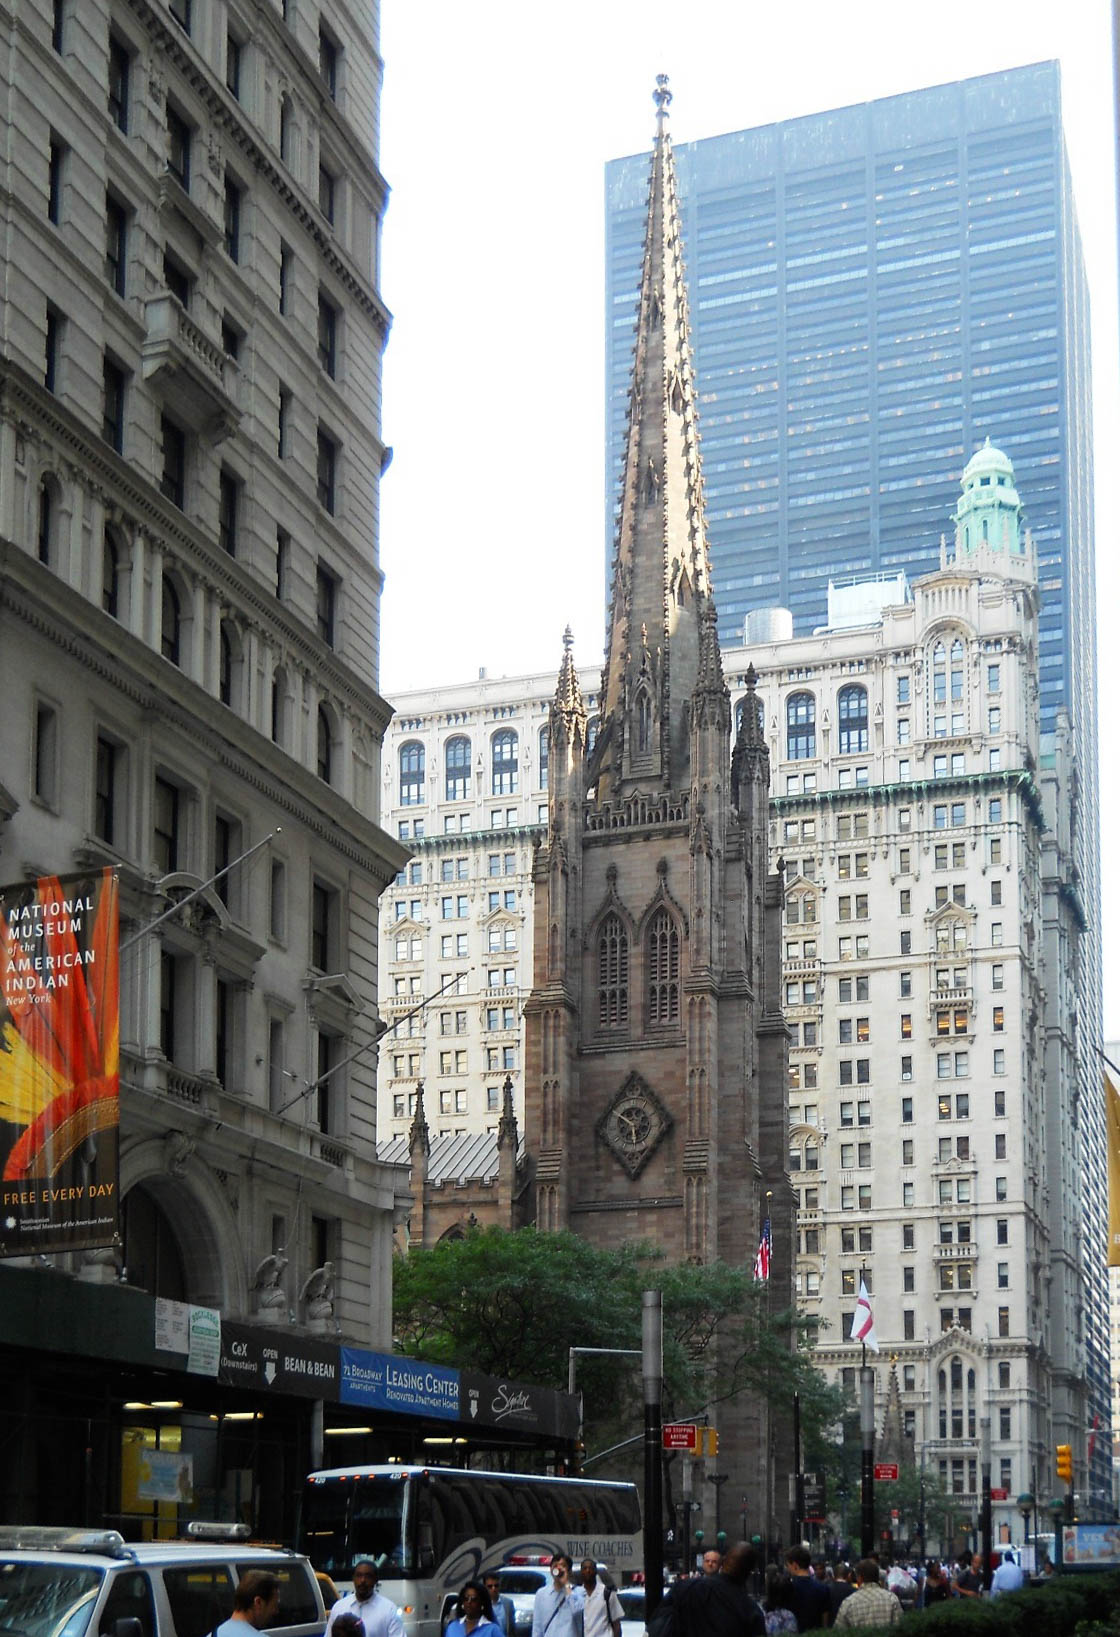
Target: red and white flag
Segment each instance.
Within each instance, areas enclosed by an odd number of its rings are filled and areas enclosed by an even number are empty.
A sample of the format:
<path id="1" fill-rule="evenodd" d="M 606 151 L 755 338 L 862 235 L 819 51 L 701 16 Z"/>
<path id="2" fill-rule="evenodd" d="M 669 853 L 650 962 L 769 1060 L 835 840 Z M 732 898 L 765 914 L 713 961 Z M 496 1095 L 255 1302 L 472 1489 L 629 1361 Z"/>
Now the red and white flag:
<path id="1" fill-rule="evenodd" d="M 856 1307 L 853 1315 L 850 1339 L 861 1343 L 877 1354 L 879 1349 L 875 1333 L 874 1320 L 868 1293 L 865 1282 L 861 1279 Z"/>
<path id="2" fill-rule="evenodd" d="M 753 1276 L 756 1281 L 767 1281 L 769 1277 L 771 1257 L 772 1239 L 770 1218 L 766 1217 L 763 1223 L 761 1236 L 755 1263 Z"/>

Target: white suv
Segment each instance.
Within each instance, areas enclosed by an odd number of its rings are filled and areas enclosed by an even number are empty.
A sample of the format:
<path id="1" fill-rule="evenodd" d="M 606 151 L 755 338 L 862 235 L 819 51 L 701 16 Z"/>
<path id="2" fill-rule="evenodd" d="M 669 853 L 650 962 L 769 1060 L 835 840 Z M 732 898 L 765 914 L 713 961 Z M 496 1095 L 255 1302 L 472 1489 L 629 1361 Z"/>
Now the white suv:
<path id="1" fill-rule="evenodd" d="M 0 1637 L 206 1637 L 232 1613 L 234 1588 L 248 1570 L 265 1569 L 278 1577 L 281 1609 L 269 1637 L 322 1637 L 327 1620 L 320 1588 L 308 1559 L 288 1550 L 249 1545 L 234 1537 L 225 1541 L 162 1541 L 126 1543 L 117 1532 L 7 1527 L 0 1528 Z"/>

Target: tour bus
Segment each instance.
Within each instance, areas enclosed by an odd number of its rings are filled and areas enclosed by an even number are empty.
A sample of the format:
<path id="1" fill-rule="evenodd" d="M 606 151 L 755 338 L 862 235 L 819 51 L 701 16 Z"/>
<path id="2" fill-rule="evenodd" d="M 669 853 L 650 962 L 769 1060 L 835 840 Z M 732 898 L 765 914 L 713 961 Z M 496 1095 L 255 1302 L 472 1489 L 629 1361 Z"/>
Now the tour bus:
<path id="1" fill-rule="evenodd" d="M 534 1562 L 562 1550 L 574 1560 L 592 1556 L 619 1580 L 642 1566 L 641 1513 L 634 1484 L 393 1464 L 329 1469 L 309 1474 L 301 1508 L 301 1546 L 316 1570 L 326 1573 L 341 1587 L 349 1587 L 354 1563 L 367 1558 L 379 1567 L 379 1590 L 400 1608 L 407 1637 L 439 1637 L 449 1602 L 466 1581 L 511 1561 Z"/>

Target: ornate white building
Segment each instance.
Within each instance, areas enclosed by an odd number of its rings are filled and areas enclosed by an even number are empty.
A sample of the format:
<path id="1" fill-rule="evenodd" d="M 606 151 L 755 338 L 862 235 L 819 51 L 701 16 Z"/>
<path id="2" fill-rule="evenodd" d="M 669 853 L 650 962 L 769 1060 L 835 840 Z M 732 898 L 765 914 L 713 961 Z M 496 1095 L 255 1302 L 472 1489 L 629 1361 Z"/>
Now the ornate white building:
<path id="1" fill-rule="evenodd" d="M 833 1379 L 852 1384 L 860 1353 L 847 1342 L 861 1268 L 868 1278 L 883 1356 L 897 1355 L 902 1421 L 917 1459 L 938 1472 L 965 1516 L 978 1514 L 981 1422 L 990 1420 L 995 1519 L 1020 1539 L 1019 1493 L 1053 1493 L 1053 1444 L 1067 1441 L 1084 1461 L 1086 1432 L 1084 1174 L 1102 1161 L 1078 1105 L 1074 1008 L 1081 922 L 1071 872 L 1076 767 L 1065 727 L 1039 747 L 1036 566 L 1008 459 L 988 446 L 965 469 L 954 537 L 938 571 L 908 585 L 902 574 L 833 588 L 830 627 L 809 637 L 768 639 L 722 655 L 737 710 L 753 663 L 771 769 L 771 856 L 784 859 L 786 902 L 783 991 L 790 1040 L 790 1174 L 800 1200 L 797 1274 L 802 1307 L 823 1322 L 818 1360 Z M 520 1005 L 530 989 L 528 942 L 531 849 L 547 818 L 547 765 L 542 753 L 551 679 L 545 676 L 468 684 L 401 696 L 388 739 L 383 808 L 416 856 L 382 899 L 382 956 L 402 1023 L 381 1055 L 381 1131 L 406 1135 L 416 1081 L 422 1080 L 433 1134 L 496 1129 L 506 1071 L 522 1111 Z M 579 676 L 591 716 L 600 674 L 588 666 Z M 783 620 L 754 617 L 751 635 L 781 633 Z M 445 996 L 405 1017 L 445 983 Z"/>
<path id="2" fill-rule="evenodd" d="M 981 1422 L 990 1419 L 995 1520 L 1020 1534 L 1016 1495 L 1053 1493 L 1053 1443 L 1070 1442 L 1083 1458 L 1086 1402 L 1081 1168 L 1090 1161 L 1079 1128 L 1072 1012 L 1079 932 L 1076 904 L 1069 892 L 1071 771 L 1062 735 L 1043 757 L 1038 743 L 1037 592 L 1033 547 L 1022 532 L 1011 462 L 987 446 L 965 468 L 953 548 L 943 549 L 941 570 L 917 580 L 903 602 L 893 581 L 833 590 L 831 628 L 812 637 L 752 647 L 774 769 L 771 842 L 786 861 L 785 1012 L 791 1031 L 791 1174 L 800 1194 L 798 1273 L 802 1306 L 824 1323 L 818 1361 L 854 1387 L 860 1348 L 847 1343 L 861 1272 L 867 1277 L 881 1350 L 897 1360 L 904 1430 L 967 1515 L 978 1516 Z"/>
<path id="3" fill-rule="evenodd" d="M 195 1452 L 196 1489 L 232 1506 L 233 1469 L 252 1471 L 254 1521 L 281 1529 L 283 1500 L 309 1459 L 307 1400 L 288 1402 L 289 1424 L 257 1427 L 255 1448 L 210 1438 L 221 1408 L 145 1376 L 141 1364 L 184 1368 L 155 1347 L 136 1290 L 306 1334 L 319 1328 L 377 1348 L 391 1345 L 391 1235 L 401 1173 L 376 1161 L 377 898 L 406 855 L 378 826 L 381 742 L 391 713 L 377 691 L 380 576 L 377 558 L 381 355 L 390 319 L 378 293 L 378 235 L 387 191 L 375 161 L 380 77 L 375 8 L 256 0 L 23 0 L 6 18 L 3 363 L 0 377 L 0 881 L 114 864 L 122 881 L 122 1251 L 115 1261 L 58 1258 L 50 1271 L 0 1267 L 10 1316 L 29 1280 L 70 1291 L 66 1351 L 111 1331 L 110 1367 L 58 1359 L 31 1319 L 4 1327 L 4 1439 L 21 1451 L 0 1486 L 4 1515 L 55 1521 L 33 1474 L 52 1465 L 56 1495 L 82 1493 L 81 1449 L 68 1416 L 94 1427 L 97 1493 L 87 1496 L 90 1514 L 128 1515 L 118 1447 L 125 1431 Z M 233 864 L 183 912 L 148 930 L 166 907 Z M 252 1290 L 257 1266 L 283 1250 L 280 1264 Z M 124 1413 L 121 1398 L 180 1407 Z"/>

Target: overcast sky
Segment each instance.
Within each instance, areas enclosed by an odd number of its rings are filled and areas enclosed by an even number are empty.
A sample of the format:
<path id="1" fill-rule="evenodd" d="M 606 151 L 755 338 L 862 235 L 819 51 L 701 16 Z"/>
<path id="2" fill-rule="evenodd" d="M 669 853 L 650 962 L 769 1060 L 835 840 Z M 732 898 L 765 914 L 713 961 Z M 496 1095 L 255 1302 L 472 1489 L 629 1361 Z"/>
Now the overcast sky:
<path id="1" fill-rule="evenodd" d="M 1099 612 L 1120 613 L 1117 446 L 1120 423 L 1111 59 L 1108 0 L 950 0 L 925 8 L 870 0 L 803 0 L 783 7 L 744 0 L 575 0 L 541 9 L 514 0 L 382 0 L 382 49 L 385 60 L 381 163 L 392 190 L 383 243 L 382 290 L 395 319 L 384 369 L 383 432 L 396 454 L 382 487 L 382 693 L 475 677 L 556 669 L 564 626 L 571 622 L 579 663 L 600 663 L 603 643 L 604 165 L 608 159 L 647 149 L 652 135 L 654 75 L 669 73 L 674 94 L 670 127 L 676 143 L 1052 57 L 1062 62 L 1064 115 L 1092 297 Z M 1105 847 L 1106 1037 L 1120 1039 L 1120 865 Z M 1115 713 L 1102 712 L 1102 814 L 1115 813 L 1117 790 Z"/>

